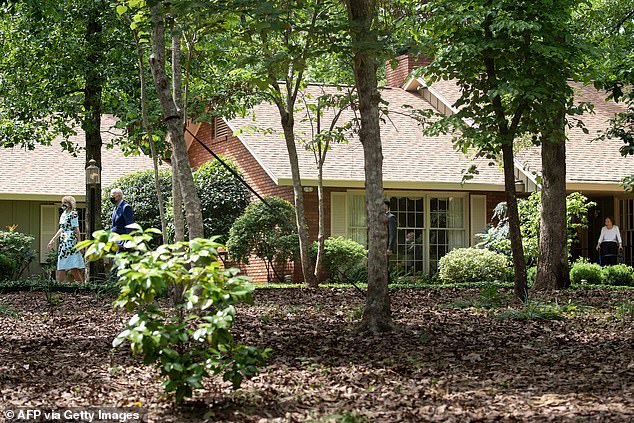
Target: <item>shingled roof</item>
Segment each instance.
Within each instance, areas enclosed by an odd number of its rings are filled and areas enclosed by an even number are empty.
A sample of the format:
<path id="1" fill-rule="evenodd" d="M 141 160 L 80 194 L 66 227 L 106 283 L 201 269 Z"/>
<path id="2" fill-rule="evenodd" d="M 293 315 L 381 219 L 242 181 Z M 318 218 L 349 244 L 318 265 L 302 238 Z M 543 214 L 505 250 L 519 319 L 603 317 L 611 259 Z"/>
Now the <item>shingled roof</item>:
<path id="1" fill-rule="evenodd" d="M 606 101 L 607 93 L 597 90 L 593 87 L 574 84 L 576 92 L 575 99 L 579 102 L 589 102 L 593 104 L 595 110 L 591 113 L 587 113 L 580 117 L 589 133 L 585 134 L 579 127 L 573 127 L 567 131 L 569 141 L 566 146 L 566 178 L 569 189 L 576 190 L 590 189 L 594 190 L 599 189 L 603 186 L 607 189 L 622 191 L 620 184 L 624 177 L 634 173 L 634 158 L 621 156 L 619 149 L 623 144 L 622 139 L 614 139 L 596 140 L 598 136 L 608 128 L 609 122 L 617 113 L 625 112 L 628 108 L 622 103 L 616 103 L 612 101 Z M 541 173 L 540 147 L 532 147 L 518 153 L 516 163 L 528 173 Z"/>
<path id="2" fill-rule="evenodd" d="M 60 139 L 54 140 L 50 146 L 38 146 L 30 151 L 19 148 L 0 148 L 0 199 L 36 199 L 57 200 L 64 195 L 72 195 L 82 202 L 85 198 L 85 147 L 85 134 L 81 128 L 76 128 L 77 134 L 69 139 L 83 149 L 75 157 L 61 148 Z M 146 156 L 125 156 L 119 148 L 108 149 L 104 147 L 102 151 L 102 186 L 113 184 L 114 180 L 128 173 L 152 168 L 152 159 Z M 102 115 L 101 131 L 103 143 L 107 144 L 122 133 L 114 127 L 116 119 L 110 115 Z"/>
<path id="3" fill-rule="evenodd" d="M 606 100 L 608 93 L 596 89 L 592 86 L 573 83 L 576 103 L 589 102 L 593 105 L 593 112 L 587 113 L 580 117 L 589 133 L 585 133 L 576 126 L 567 130 L 568 138 L 566 160 L 566 179 L 569 190 L 599 190 L 608 189 L 612 191 L 622 191 L 620 183 L 625 176 L 634 174 L 634 158 L 621 156 L 619 150 L 623 143 L 620 139 L 596 140 L 609 127 L 609 120 L 619 113 L 625 112 L 627 108 L 624 104 Z M 539 146 L 524 149 L 516 155 L 516 166 L 531 179 L 535 180 L 535 176 L 541 174 L 541 155 Z M 434 83 L 428 88 L 451 108 L 461 96 L 460 89 L 453 80 L 442 80 Z M 408 81 L 408 85 L 416 89 L 421 86 L 427 87 L 422 79 Z"/>
<path id="4" fill-rule="evenodd" d="M 487 160 L 473 161 L 462 153 L 454 150 L 450 135 L 433 137 L 423 136 L 421 127 L 418 121 L 407 115 L 408 107 L 427 111 L 433 107 L 419 95 L 396 88 L 386 88 L 381 90 L 382 99 L 389 103 L 389 115 L 383 119 L 381 127 L 384 161 L 383 171 L 385 188 L 418 189 L 462 189 L 503 190 L 503 175 L 498 166 L 489 166 Z M 228 120 L 229 127 L 235 132 L 242 130 L 238 137 L 278 185 L 290 185 L 291 173 L 278 110 L 273 104 L 264 103 L 254 107 L 248 116 Z M 324 167 L 324 185 L 329 186 L 364 186 L 364 166 L 363 149 L 357 135 L 353 134 L 347 144 L 334 145 L 328 155 Z M 303 185 L 313 185 L 317 177 L 317 170 L 312 153 L 300 147 L 298 151 Z M 295 116 L 296 132 L 305 138 L 310 136 L 310 124 L 304 118 L 306 113 L 301 109 Z M 309 85 L 305 92 L 315 97 L 323 92 L 338 93 L 336 86 Z M 464 171 L 474 164 L 478 164 L 480 173 L 461 186 Z M 341 122 L 354 119 L 354 113 L 348 110 L 342 116 Z M 268 129 L 266 133 L 248 131 L 244 128 L 254 127 Z"/>

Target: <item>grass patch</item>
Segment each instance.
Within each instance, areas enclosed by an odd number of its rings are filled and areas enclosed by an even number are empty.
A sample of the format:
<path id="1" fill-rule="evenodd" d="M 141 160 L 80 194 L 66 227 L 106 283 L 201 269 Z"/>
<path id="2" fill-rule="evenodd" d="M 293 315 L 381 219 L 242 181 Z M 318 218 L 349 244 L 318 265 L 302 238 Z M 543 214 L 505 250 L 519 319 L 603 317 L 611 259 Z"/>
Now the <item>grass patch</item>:
<path id="1" fill-rule="evenodd" d="M 461 298 L 456 300 L 451 303 L 441 306 L 442 308 L 463 309 L 473 308 L 482 309 L 493 309 L 502 307 L 504 304 L 511 296 L 510 294 L 504 294 L 498 292 L 499 285 L 492 285 L 482 288 L 477 298 Z"/>
<path id="2" fill-rule="evenodd" d="M 626 302 L 616 307 L 615 313 L 615 317 L 619 319 L 634 319 L 634 303 L 630 302 Z"/>
<path id="3" fill-rule="evenodd" d="M 1 302 L 0 303 L 0 317 L 8 317 L 15 318 L 19 317 L 19 313 L 15 310 L 9 306 Z"/>
<path id="4" fill-rule="evenodd" d="M 308 423 L 332 423 L 330 422 L 339 423 L 364 423 L 368 422 L 367 416 L 360 415 L 350 411 L 346 411 L 339 414 L 335 414 L 324 416 L 317 420 L 309 420 Z"/>
<path id="5" fill-rule="evenodd" d="M 564 304 L 554 304 L 531 301 L 519 309 L 512 309 L 506 310 L 498 314 L 496 318 L 500 319 L 523 320 L 563 320 L 568 316 L 584 313 L 592 309 L 591 307 L 575 304 L 571 302 Z"/>

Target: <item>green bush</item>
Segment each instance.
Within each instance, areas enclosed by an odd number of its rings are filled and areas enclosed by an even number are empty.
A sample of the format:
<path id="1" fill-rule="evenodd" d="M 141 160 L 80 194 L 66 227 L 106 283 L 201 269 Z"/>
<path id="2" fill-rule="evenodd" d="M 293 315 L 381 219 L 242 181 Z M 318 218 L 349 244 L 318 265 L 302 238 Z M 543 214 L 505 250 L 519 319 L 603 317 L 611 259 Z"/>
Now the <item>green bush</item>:
<path id="1" fill-rule="evenodd" d="M 479 282 L 496 281 L 504 281 L 509 271 L 507 258 L 503 255 L 486 249 L 474 248 L 461 248 L 450 252 L 439 260 L 439 275 L 441 280 L 445 283 Z"/>
<path id="2" fill-rule="evenodd" d="M 110 185 L 103 188 L 102 195 L 102 209 L 101 214 L 103 229 L 110 229 L 112 226 L 112 217 L 113 205 L 109 199 L 111 190 L 115 188 L 121 189 L 124 195 L 124 200 L 132 206 L 134 213 L 135 222 L 142 227 L 146 227 L 161 228 L 160 216 L 154 178 L 154 170 L 145 170 L 138 172 L 127 174 L 116 180 Z M 166 204 L 171 197 L 171 171 L 162 169 L 159 173 L 159 181 L 162 194 Z"/>
<path id="3" fill-rule="evenodd" d="M 267 270 L 268 280 L 272 277 L 271 273 L 277 269 L 284 266 L 287 261 L 297 259 L 299 255 L 299 243 L 295 223 L 295 208 L 289 202 L 278 197 L 265 197 L 267 203 L 257 202 L 250 204 L 243 215 L 237 218 L 231 229 L 227 244 L 230 259 L 249 264 L 249 256 L 254 255 L 264 262 Z M 283 275 L 278 275 L 281 282 Z"/>
<path id="4" fill-rule="evenodd" d="M 235 177 L 217 160 L 213 160 L 202 165 L 194 173 L 194 178 L 201 204 L 205 237 L 221 235 L 221 241 L 226 241 L 232 226 L 236 219 L 243 214 L 250 201 L 250 194 L 247 188 Z M 237 166 L 231 162 L 223 159 L 233 170 L 239 173 Z"/>
<path id="5" fill-rule="evenodd" d="M 603 278 L 602 269 L 600 265 L 593 263 L 589 263 L 586 259 L 580 258 L 571 266 L 570 275 L 571 283 L 580 284 L 584 279 L 585 283 L 594 285 L 603 283 Z"/>
<path id="6" fill-rule="evenodd" d="M 536 191 L 527 198 L 518 201 L 518 210 L 524 254 L 527 266 L 536 266 L 539 253 L 540 215 L 541 205 L 541 192 Z M 493 218 L 498 220 L 498 224 L 488 228 L 486 232 L 478 235 L 479 241 L 478 246 L 506 255 L 509 259 L 512 258 L 506 202 L 496 205 Z M 578 230 L 588 228 L 588 210 L 596 204 L 578 192 L 573 192 L 566 197 L 567 223 L 567 239 L 569 250 L 574 242 L 578 242 L 577 237 Z"/>
<path id="7" fill-rule="evenodd" d="M 323 268 L 328 273 L 330 282 L 335 283 L 360 282 L 367 281 L 367 255 L 368 251 L 360 244 L 352 240 L 341 237 L 331 238 L 324 240 L 324 255 Z M 315 241 L 312 245 L 310 252 L 314 263 L 317 256 L 318 245 Z"/>
<path id="8" fill-rule="evenodd" d="M 194 181 L 201 203 L 201 207 L 205 237 L 210 237 L 220 235 L 224 240 L 228 235 L 231 227 L 236 218 L 242 214 L 250 201 L 250 194 L 247 188 L 218 161 L 214 160 L 206 163 L 193 172 Z M 161 224 L 154 180 L 153 170 L 147 170 L 126 175 L 118 179 L 111 185 L 103 189 L 102 198 L 102 222 L 105 229 L 110 229 L 113 206 L 109 199 L 110 192 L 114 187 L 122 190 L 126 201 L 133 207 L 135 220 L 141 227 L 149 227 L 160 228 Z M 162 170 L 159 174 L 159 180 L 166 207 L 166 218 L 173 221 L 171 170 Z M 237 166 L 227 159 L 223 159 L 233 170 L 239 173 Z M 173 223 L 168 231 L 173 235 Z"/>
<path id="9" fill-rule="evenodd" d="M 18 232 L 10 228 L 10 231 L 0 231 L 0 255 L 7 257 L 13 264 L 13 270 L 6 279 L 18 280 L 22 274 L 34 259 L 36 256 L 36 251 L 32 248 L 33 236 Z M 9 261 L 5 261 L 4 269 L 8 272 Z"/>
<path id="10" fill-rule="evenodd" d="M 0 254 L 0 281 L 8 280 L 12 280 L 17 266 L 15 260 L 5 255 Z"/>
<path id="11" fill-rule="evenodd" d="M 621 286 L 634 286 L 634 269 L 631 267 L 624 264 L 619 264 L 611 266 L 606 266 L 602 268 L 603 283 L 608 285 Z"/>
<path id="12" fill-rule="evenodd" d="M 79 244 L 78 248 L 86 248 L 86 259 L 95 260 L 107 256 L 114 260 L 117 266 L 121 292 L 114 305 L 135 313 L 128 321 L 126 327 L 113 342 L 114 348 L 128 340 L 134 353 L 143 354 L 144 364 L 156 364 L 165 380 L 163 385 L 168 393 L 174 393 L 177 403 L 192 395 L 193 389 L 202 388 L 203 379 L 213 374 L 223 376 L 223 380 L 232 382 L 234 388 L 238 388 L 245 377 L 255 375 L 271 350 L 261 350 L 236 343 L 230 332 L 236 313 L 235 305 L 244 302 L 251 302 L 254 286 L 243 277 L 237 276 L 238 269 L 222 270 L 218 257 L 218 249 L 222 246 L 211 239 L 198 239 L 160 246 L 150 251 L 147 244 L 158 230 L 150 228 L 144 232 L 139 230 L 129 235 L 120 235 L 106 231 L 95 232 L 95 240 L 88 240 Z M 167 308 L 154 299 L 169 288 L 183 294 L 175 296 L 175 306 Z M 129 250 L 116 254 L 116 241 L 129 241 Z"/>

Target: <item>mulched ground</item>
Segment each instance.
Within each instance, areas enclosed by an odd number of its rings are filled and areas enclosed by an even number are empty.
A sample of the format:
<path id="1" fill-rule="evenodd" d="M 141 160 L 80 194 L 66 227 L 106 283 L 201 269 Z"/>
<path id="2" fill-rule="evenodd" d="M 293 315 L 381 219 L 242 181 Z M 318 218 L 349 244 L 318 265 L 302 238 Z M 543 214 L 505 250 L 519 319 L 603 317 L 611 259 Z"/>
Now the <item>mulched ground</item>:
<path id="1" fill-rule="evenodd" d="M 354 331 L 364 303 L 353 290 L 331 289 L 316 290 L 257 290 L 254 306 L 241 306 L 235 329 L 236 337 L 248 344 L 272 348 L 274 354 L 268 366 L 235 393 L 228 385 L 214 378 L 183 407 L 177 408 L 163 394 L 156 370 L 142 365 L 125 346 L 114 350 L 110 345 L 129 315 L 111 308 L 112 297 L 62 293 L 63 303 L 49 308 L 42 293 L 13 293 L 0 295 L 5 312 L 0 318 L 0 408 L 24 406 L 56 408 L 85 406 L 142 407 L 149 410 L 149 422 L 490 422 L 497 421 L 634 422 L 634 318 L 617 315 L 617 306 L 634 300 L 633 291 L 575 291 L 557 295 L 556 302 L 568 306 L 564 320 L 505 321 L 495 317 L 499 309 L 457 308 L 453 305 L 479 296 L 478 289 L 393 290 L 392 309 L 398 332 L 378 337 L 365 336 Z M 17 316 L 6 315 L 6 309 L 17 311 Z"/>

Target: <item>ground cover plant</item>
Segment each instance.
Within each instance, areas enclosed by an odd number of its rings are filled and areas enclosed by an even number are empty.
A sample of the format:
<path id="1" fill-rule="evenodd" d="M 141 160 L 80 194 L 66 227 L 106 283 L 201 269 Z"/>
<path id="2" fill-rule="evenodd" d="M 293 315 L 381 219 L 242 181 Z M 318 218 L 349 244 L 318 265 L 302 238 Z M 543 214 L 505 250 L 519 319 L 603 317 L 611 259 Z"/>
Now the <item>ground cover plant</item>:
<path id="1" fill-rule="evenodd" d="M 140 406 L 149 410 L 154 422 L 336 422 L 347 421 L 392 422 L 454 421 L 465 422 L 523 421 L 530 422 L 622 422 L 634 420 L 634 356 L 631 347 L 634 331 L 630 289 L 578 289 L 530 298 L 538 304 L 560 304 L 562 320 L 527 320 L 495 318 L 503 310 L 522 310 L 512 301 L 512 288 L 453 288 L 392 289 L 392 307 L 399 331 L 378 338 L 354 332 L 364 300 L 350 288 L 301 289 L 255 289 L 254 304 L 238 305 L 233 331 L 237 342 L 272 349 L 270 363 L 235 392 L 220 376 L 212 377 L 180 408 L 162 395 L 160 374 L 153 367 L 145 366 L 125 348 L 112 349 L 111 343 L 131 315 L 110 305 L 114 298 L 89 294 L 62 293 L 64 301 L 51 309 L 39 292 L 7 292 L 0 298 L 17 316 L 0 315 L 0 401 L 7 406 L 54 404 L 59 407 L 110 404 L 120 406 Z M 446 308 L 459 299 L 491 298 L 493 314 L 484 313 L 478 308 Z"/>

